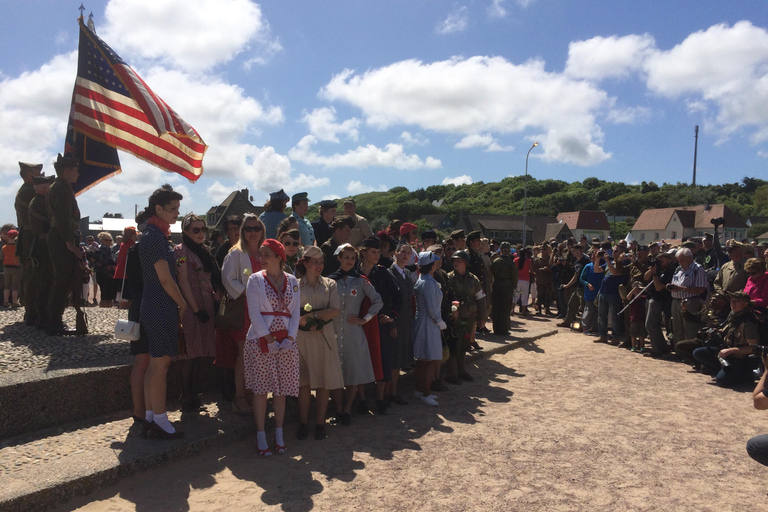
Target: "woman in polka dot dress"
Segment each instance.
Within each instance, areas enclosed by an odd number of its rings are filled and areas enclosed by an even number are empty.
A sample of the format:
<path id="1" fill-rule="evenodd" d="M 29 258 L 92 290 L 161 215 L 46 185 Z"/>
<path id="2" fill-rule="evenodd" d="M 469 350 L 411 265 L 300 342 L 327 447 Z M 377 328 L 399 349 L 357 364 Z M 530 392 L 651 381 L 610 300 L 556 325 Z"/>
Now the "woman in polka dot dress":
<path id="1" fill-rule="evenodd" d="M 251 326 L 247 335 L 244 353 L 245 359 L 245 387 L 254 393 L 254 414 L 257 427 L 258 454 L 264 456 L 271 455 L 265 432 L 267 394 L 272 392 L 276 423 L 275 448 L 278 454 L 287 452 L 283 435 L 283 425 L 286 396 L 298 396 L 300 377 L 299 353 L 296 341 L 300 318 L 300 295 L 298 281 L 293 275 L 284 272 L 285 247 L 275 239 L 267 239 L 259 250 L 259 259 L 263 270 L 252 274 L 249 279 L 246 293 Z"/>

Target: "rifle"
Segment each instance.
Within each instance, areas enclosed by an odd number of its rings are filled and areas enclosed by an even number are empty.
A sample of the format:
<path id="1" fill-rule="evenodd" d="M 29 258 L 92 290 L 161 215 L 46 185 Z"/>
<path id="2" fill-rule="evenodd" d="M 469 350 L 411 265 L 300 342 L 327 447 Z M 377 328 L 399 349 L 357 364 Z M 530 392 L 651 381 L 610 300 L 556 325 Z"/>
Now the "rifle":
<path id="1" fill-rule="evenodd" d="M 619 314 L 622 314 L 626 309 L 630 307 L 633 302 L 638 298 L 653 284 L 653 280 L 651 280 L 629 303 L 623 308 L 619 311 Z"/>

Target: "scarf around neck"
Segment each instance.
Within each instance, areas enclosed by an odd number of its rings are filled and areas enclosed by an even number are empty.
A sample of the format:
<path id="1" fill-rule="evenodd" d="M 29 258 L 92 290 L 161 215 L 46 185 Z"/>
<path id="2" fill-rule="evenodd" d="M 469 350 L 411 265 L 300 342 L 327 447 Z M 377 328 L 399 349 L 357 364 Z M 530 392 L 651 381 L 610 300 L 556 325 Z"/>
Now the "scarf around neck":
<path id="1" fill-rule="evenodd" d="M 329 275 L 328 278 L 337 281 L 345 277 L 362 277 L 359 272 L 357 267 L 353 267 L 351 270 L 345 271 L 340 268 Z"/>
<path id="2" fill-rule="evenodd" d="M 147 224 L 152 225 L 156 227 L 169 239 L 171 238 L 170 224 L 164 221 L 154 214 L 147 222 Z"/>

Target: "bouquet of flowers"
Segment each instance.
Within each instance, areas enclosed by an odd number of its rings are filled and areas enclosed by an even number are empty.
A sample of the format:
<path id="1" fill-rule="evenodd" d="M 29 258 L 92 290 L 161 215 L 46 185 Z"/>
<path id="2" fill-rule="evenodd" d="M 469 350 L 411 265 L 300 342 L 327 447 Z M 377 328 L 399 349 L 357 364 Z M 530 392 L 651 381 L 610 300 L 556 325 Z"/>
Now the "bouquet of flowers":
<path id="1" fill-rule="evenodd" d="M 322 320 L 313 316 L 306 318 L 304 326 L 299 325 L 299 329 L 303 331 L 320 331 L 330 351 L 331 347 L 327 339 L 322 331 L 324 326 L 332 322 L 332 320 Z M 311 304 L 307 303 L 301 310 L 301 316 L 304 316 L 314 312 Z"/>

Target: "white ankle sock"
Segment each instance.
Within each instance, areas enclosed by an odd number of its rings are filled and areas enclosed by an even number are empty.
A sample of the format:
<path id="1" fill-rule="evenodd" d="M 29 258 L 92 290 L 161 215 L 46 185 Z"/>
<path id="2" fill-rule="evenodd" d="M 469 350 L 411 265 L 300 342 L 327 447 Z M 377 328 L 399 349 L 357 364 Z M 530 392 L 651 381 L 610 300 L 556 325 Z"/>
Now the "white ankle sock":
<path id="1" fill-rule="evenodd" d="M 267 450 L 269 447 L 266 436 L 265 431 L 258 431 L 257 434 L 257 444 L 259 449 L 262 450 Z"/>
<path id="2" fill-rule="evenodd" d="M 149 410 L 145 411 L 145 420 L 150 423 L 153 421 L 154 417 L 153 411 L 152 410 Z"/>
<path id="3" fill-rule="evenodd" d="M 276 428 L 275 435 L 275 442 L 276 444 L 281 446 L 285 446 L 284 440 L 283 437 L 283 428 Z"/>
<path id="4" fill-rule="evenodd" d="M 168 419 L 166 412 L 161 414 L 154 414 L 153 421 L 166 432 L 170 434 L 175 433 L 175 430 Z"/>

